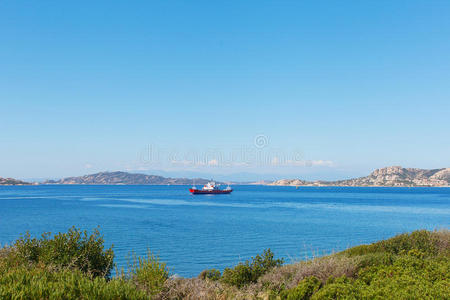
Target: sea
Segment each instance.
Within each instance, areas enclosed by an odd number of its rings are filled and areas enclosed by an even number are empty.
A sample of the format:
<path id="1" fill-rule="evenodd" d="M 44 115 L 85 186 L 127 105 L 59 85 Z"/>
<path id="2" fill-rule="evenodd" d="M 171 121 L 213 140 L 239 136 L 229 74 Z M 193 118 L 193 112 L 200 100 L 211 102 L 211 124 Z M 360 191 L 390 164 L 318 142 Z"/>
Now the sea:
<path id="1" fill-rule="evenodd" d="M 39 236 L 44 232 L 66 232 L 71 226 L 90 231 L 99 228 L 107 247 L 113 246 L 117 267 L 126 269 L 134 254 L 145 256 L 148 250 L 157 255 L 161 261 L 166 262 L 171 274 L 186 277 L 196 277 L 203 269 L 217 268 L 221 270 L 245 261 L 269 248 L 288 263 L 309 259 L 339 251 L 356 245 L 378 241 L 398 234 L 420 229 L 439 230 L 450 228 L 450 188 L 337 187 L 299 187 L 261 186 L 233 186 L 234 192 L 228 195 L 191 195 L 188 190 L 189 186 L 99 185 L 39 185 L 35 186 L 0 186 L 0 245 L 9 245 L 27 231 L 33 236 Z"/>

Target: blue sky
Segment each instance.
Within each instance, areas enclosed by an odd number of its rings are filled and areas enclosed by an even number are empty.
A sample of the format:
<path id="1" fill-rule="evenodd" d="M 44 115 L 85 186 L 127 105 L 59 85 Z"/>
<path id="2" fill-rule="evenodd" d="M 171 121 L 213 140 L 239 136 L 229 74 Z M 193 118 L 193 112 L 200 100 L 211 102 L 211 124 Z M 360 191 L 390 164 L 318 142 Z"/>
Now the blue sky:
<path id="1" fill-rule="evenodd" d="M 271 175 L 315 179 L 365 175 L 375 168 L 391 165 L 426 168 L 450 167 L 450 1 L 263 1 L 0 1 L 0 118 L 3 129 L 0 133 L 0 176 L 21 178 L 70 176 L 109 170 L 188 172 L 204 172 L 226 174 L 247 172 L 262 177 Z M 259 136 L 264 145 L 254 145 Z"/>

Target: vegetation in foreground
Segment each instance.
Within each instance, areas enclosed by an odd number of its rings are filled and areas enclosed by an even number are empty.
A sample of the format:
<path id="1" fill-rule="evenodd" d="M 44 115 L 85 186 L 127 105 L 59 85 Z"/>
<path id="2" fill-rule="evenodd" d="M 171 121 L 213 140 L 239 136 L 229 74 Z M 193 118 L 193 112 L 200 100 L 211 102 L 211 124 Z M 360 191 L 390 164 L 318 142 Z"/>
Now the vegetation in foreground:
<path id="1" fill-rule="evenodd" d="M 214 269 L 202 271 L 197 278 L 171 278 L 165 264 L 149 251 L 146 258 L 134 257 L 127 273 L 117 271 L 115 276 L 111 276 L 114 255 L 112 249 L 104 249 L 103 240 L 97 229 L 91 234 L 72 227 L 68 232 L 55 235 L 43 234 L 41 238 L 33 238 L 26 234 L 11 246 L 0 249 L 0 299 L 450 299 L 450 231 L 416 231 L 372 244 L 358 246 L 336 254 L 293 264 L 283 265 L 283 261 L 275 258 L 270 249 L 232 268 L 227 268 L 222 273 Z"/>

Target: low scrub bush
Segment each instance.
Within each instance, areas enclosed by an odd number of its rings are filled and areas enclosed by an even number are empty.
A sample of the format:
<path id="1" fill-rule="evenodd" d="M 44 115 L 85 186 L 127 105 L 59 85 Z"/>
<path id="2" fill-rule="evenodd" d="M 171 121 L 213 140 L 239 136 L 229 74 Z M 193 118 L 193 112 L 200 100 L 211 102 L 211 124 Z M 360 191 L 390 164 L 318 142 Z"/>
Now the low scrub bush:
<path id="1" fill-rule="evenodd" d="M 396 257 L 396 256 L 389 253 L 371 253 L 369 254 L 368 254 L 357 257 L 358 265 L 357 263 L 358 269 L 360 269 L 366 267 L 370 267 L 382 265 L 390 265 L 395 261 Z"/>
<path id="2" fill-rule="evenodd" d="M 297 287 L 294 288 L 289 290 L 285 290 L 281 295 L 280 299 L 295 300 L 305 300 L 310 298 L 313 294 L 319 290 L 322 284 L 320 280 L 317 278 L 313 276 L 305 278 L 301 281 L 300 282 Z"/>
<path id="3" fill-rule="evenodd" d="M 378 242 L 368 245 L 362 245 L 354 247 L 342 252 L 343 255 L 354 256 L 376 253 L 388 253 L 396 255 L 406 253 L 413 249 L 421 251 L 426 256 L 435 256 L 440 254 L 444 254 L 445 251 L 449 251 L 448 244 L 448 238 L 449 234 L 444 232 L 432 232 L 425 230 L 421 230 L 410 233 L 401 234 L 389 239 Z M 443 243 L 441 242 L 446 239 L 447 243 Z"/>
<path id="4" fill-rule="evenodd" d="M 321 289 L 315 292 L 312 296 L 306 299 L 367 299 L 362 297 L 355 286 L 351 281 L 351 280 L 344 276 L 335 279 L 331 277 L 327 284 L 323 285 Z M 377 298 L 380 299 L 386 299 L 384 298 Z M 388 298 L 391 299 L 396 299 L 394 298 Z"/>
<path id="5" fill-rule="evenodd" d="M 30 269 L 25 267 L 12 268 L 6 272 L 0 274 L 0 299 L 64 299 L 68 300 L 75 299 L 148 299 L 148 296 L 143 292 L 137 289 L 135 285 L 130 282 L 118 279 L 109 280 L 99 277 L 93 278 L 77 270 L 64 270 L 56 271 L 45 268 L 34 267 Z"/>
<path id="6" fill-rule="evenodd" d="M 219 280 L 221 277 L 221 273 L 219 270 L 215 269 L 206 269 L 208 270 L 203 270 L 198 276 L 199 279 L 205 280 L 207 279 L 215 281 Z"/>
<path id="7" fill-rule="evenodd" d="M 262 255 L 258 255 L 252 258 L 251 262 L 247 260 L 245 263 L 240 263 L 233 268 L 226 268 L 223 273 L 222 277 L 222 281 L 227 284 L 232 285 L 237 287 L 241 287 L 250 283 L 253 283 L 257 281 L 259 277 L 275 267 L 283 265 L 283 259 L 275 259 L 274 255 L 270 249 L 266 249 Z"/>
<path id="8" fill-rule="evenodd" d="M 448 258 L 436 259 L 424 259 L 413 256 L 405 255 L 400 257 L 391 265 L 387 266 L 383 265 L 361 269 L 356 279 L 352 279 L 344 278 L 340 280 L 331 281 L 318 291 L 311 299 L 331 299 L 348 298 L 371 299 L 450 299 L 450 263 Z"/>
<path id="9" fill-rule="evenodd" d="M 113 267 L 113 262 L 114 254 L 112 248 L 104 249 L 104 241 L 97 228 L 91 235 L 86 232 L 73 227 L 66 233 L 59 233 L 51 237 L 51 233 L 46 233 L 42 234 L 41 238 L 32 238 L 28 232 L 16 241 L 9 250 L 7 258 L 8 263 L 11 267 L 15 265 L 41 265 L 50 266 L 57 269 L 76 269 L 81 271 L 94 277 L 109 277 L 111 271 Z"/>
<path id="10" fill-rule="evenodd" d="M 357 266 L 354 276 L 345 275 L 338 277 L 330 276 L 325 282 L 321 279 L 321 285 L 313 285 L 319 279 L 313 280 L 309 277 L 301 281 L 297 287 L 279 292 L 282 299 L 450 299 L 450 258 L 448 254 L 448 232 L 439 232 L 417 231 L 410 234 L 403 234 L 390 239 L 372 244 L 355 247 L 334 256 L 342 259 L 342 254 L 351 256 Z M 332 258 L 332 256 L 314 260 L 315 261 Z"/>
<path id="11" fill-rule="evenodd" d="M 221 277 L 220 271 L 213 269 L 203 271 L 197 278 L 170 278 L 167 266 L 149 251 L 146 258 L 135 257 L 127 272 L 113 278 L 109 276 L 114 255 L 111 249 L 104 249 L 103 240 L 97 231 L 90 235 L 72 227 L 68 233 L 57 234 L 52 238 L 48 233 L 37 239 L 26 235 L 9 247 L 0 248 L 0 299 L 222 299 L 426 299 L 450 299 L 450 254 L 449 249 L 450 231 L 435 232 L 421 231 L 400 235 L 384 241 L 352 248 L 337 254 L 284 266 L 282 259 L 275 259 L 270 249 L 232 268 L 226 268 Z"/>
<path id="12" fill-rule="evenodd" d="M 161 262 L 158 257 L 153 254 L 149 249 L 147 253 L 147 258 L 133 256 L 133 263 L 129 267 L 129 278 L 135 282 L 139 286 L 147 291 L 150 295 L 154 295 L 160 292 L 162 289 L 166 280 L 169 278 L 169 271 L 165 263 Z"/>

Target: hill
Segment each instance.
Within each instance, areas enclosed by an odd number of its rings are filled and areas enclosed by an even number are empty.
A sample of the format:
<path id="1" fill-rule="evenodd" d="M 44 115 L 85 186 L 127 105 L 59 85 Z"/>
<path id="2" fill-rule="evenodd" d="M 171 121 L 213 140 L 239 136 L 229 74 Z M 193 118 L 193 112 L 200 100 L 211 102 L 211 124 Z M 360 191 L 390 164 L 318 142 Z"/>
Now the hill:
<path id="1" fill-rule="evenodd" d="M 368 176 L 351 179 L 335 181 L 314 181 L 314 182 L 297 179 L 284 179 L 272 182 L 270 185 L 288 186 L 391 186 L 407 187 L 420 186 L 439 187 L 446 186 L 450 186 L 450 168 L 434 169 L 403 168 L 400 166 L 393 166 L 375 170 Z"/>
<path id="2" fill-rule="evenodd" d="M 29 185 L 30 183 L 23 181 L 11 178 L 4 178 L 0 177 L 0 185 Z"/>
<path id="3" fill-rule="evenodd" d="M 183 178 L 170 178 L 154 175 L 150 175 L 117 171 L 118 172 L 103 172 L 87 175 L 76 177 L 69 177 L 58 180 L 49 180 L 44 182 L 43 184 L 73 184 L 96 185 L 189 185 L 196 184 L 201 185 L 206 184 L 209 180 L 199 178 L 195 179 Z"/>

